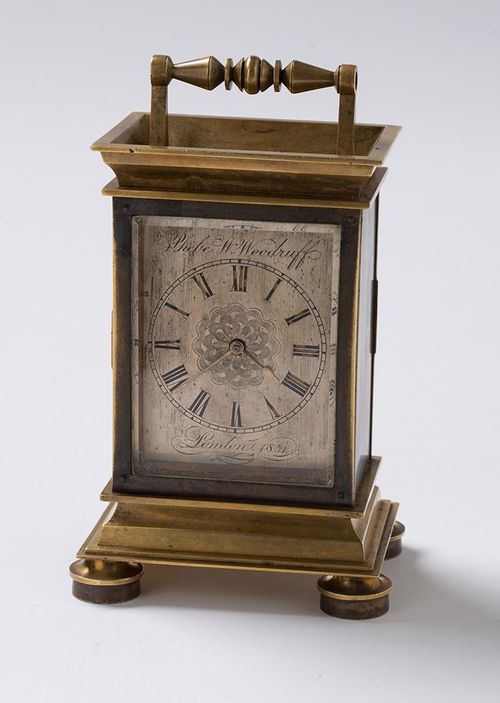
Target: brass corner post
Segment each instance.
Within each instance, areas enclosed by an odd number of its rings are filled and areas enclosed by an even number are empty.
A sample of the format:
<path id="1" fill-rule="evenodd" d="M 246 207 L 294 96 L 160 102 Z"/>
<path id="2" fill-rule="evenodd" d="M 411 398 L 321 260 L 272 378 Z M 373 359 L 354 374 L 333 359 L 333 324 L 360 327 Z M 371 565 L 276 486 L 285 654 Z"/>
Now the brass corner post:
<path id="1" fill-rule="evenodd" d="M 357 83 L 357 69 L 355 65 L 342 64 L 334 72 L 293 59 L 284 69 L 280 60 L 276 60 L 273 66 L 266 60 L 253 55 L 234 64 L 231 58 L 227 59 L 225 65 L 212 56 L 174 64 L 169 56 L 161 55 L 154 55 L 151 64 L 151 85 L 150 146 L 168 146 L 168 124 L 167 93 L 168 85 L 173 78 L 207 90 L 212 90 L 224 82 L 226 90 L 230 90 L 233 83 L 242 91 L 254 95 L 264 91 L 273 86 L 275 92 L 279 92 L 282 84 L 293 94 L 324 88 L 335 87 L 340 96 L 337 141 L 337 154 L 348 155 L 354 154 L 354 137 L 355 99 Z"/>

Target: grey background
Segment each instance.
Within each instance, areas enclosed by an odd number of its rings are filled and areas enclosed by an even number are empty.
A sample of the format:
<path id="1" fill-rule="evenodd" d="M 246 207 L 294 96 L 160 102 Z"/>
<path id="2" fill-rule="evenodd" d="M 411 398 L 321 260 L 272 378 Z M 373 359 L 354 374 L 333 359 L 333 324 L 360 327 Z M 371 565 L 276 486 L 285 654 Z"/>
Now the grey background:
<path id="1" fill-rule="evenodd" d="M 2 560 L 0 692 L 6 702 L 140 700 L 223 701 L 353 699 L 367 695 L 385 701 L 498 701 L 499 604 L 498 495 L 499 487 L 498 266 L 499 5 L 494 2 L 256 2 L 244 4 L 221 2 L 46 2 L 3 3 L 1 11 L 1 298 Z M 384 457 L 380 479 L 384 495 L 401 502 L 400 516 L 409 529 L 404 556 L 384 568 L 395 584 L 390 614 L 376 622 L 354 623 L 330 619 L 319 612 L 314 577 L 150 568 L 145 576 L 143 598 L 127 605 L 100 609 L 71 599 L 67 566 L 102 509 L 96 498 L 110 474 L 110 410 L 111 204 L 98 190 L 112 175 L 87 146 L 132 110 L 148 110 L 150 54 L 170 53 L 177 62 L 209 54 L 237 59 L 253 52 L 270 60 L 296 58 L 325 67 L 352 62 L 360 66 L 358 121 L 400 124 L 405 128 L 389 159 L 390 172 L 382 194 L 379 273 L 381 289 L 374 447 Z M 171 91 L 171 111 L 334 120 L 338 103 L 332 90 L 298 96 L 270 92 L 256 97 L 175 85 Z"/>

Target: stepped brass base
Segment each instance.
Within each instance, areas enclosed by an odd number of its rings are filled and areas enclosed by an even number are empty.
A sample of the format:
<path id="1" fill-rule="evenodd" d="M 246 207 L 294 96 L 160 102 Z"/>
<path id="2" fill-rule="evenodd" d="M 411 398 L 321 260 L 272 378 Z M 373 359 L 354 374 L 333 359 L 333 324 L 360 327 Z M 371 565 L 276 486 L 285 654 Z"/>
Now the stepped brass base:
<path id="1" fill-rule="evenodd" d="M 73 592 L 77 598 L 95 603 L 112 603 L 123 602 L 139 595 L 143 563 L 328 574 L 356 579 L 363 583 L 377 579 L 389 544 L 397 510 L 397 504 L 380 498 L 379 489 L 369 484 L 365 492 L 363 505 L 348 509 L 333 510 L 314 508 L 235 503 L 117 494 L 107 487 L 101 497 L 110 504 L 78 553 L 79 560 L 71 566 L 70 573 L 74 581 Z M 322 608 L 342 617 L 352 617 L 341 613 L 351 611 L 344 603 L 333 607 L 330 601 L 342 599 L 327 591 L 332 577 L 325 577 L 322 582 Z M 366 617 L 367 607 L 359 606 L 360 618 Z M 371 597 L 370 609 L 382 607 Z M 379 594 L 379 600 L 387 597 Z"/>

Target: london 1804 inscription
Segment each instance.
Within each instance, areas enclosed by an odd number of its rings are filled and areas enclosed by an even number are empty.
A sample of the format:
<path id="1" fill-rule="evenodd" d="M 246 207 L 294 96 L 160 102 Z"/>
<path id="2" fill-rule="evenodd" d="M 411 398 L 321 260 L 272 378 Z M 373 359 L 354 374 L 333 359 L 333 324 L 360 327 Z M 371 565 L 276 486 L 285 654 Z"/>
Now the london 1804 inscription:
<path id="1" fill-rule="evenodd" d="M 170 217 L 136 217 L 133 224 L 132 285 L 133 456 L 135 472 L 150 474 L 330 485 L 334 476 L 336 350 L 340 228 L 336 225 L 253 222 Z"/>

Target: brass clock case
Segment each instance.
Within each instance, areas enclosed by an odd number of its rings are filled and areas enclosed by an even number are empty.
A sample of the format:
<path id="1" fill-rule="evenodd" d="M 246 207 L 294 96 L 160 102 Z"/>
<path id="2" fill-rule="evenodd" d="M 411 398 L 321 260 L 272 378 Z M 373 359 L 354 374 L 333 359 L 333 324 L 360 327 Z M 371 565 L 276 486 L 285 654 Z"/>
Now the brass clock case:
<path id="1" fill-rule="evenodd" d="M 400 128 L 390 125 L 356 124 L 357 68 L 345 64 L 332 71 L 294 60 L 285 65 L 254 56 L 224 63 L 212 56 L 176 64 L 166 55 L 154 55 L 151 66 L 151 112 L 133 112 L 92 145 L 116 176 L 102 191 L 113 198 L 113 478 L 100 497 L 110 504 L 78 553 L 79 561 L 70 567 L 75 597 L 97 603 L 123 602 L 139 595 L 142 563 L 318 573 L 322 611 L 338 617 L 362 619 L 381 615 L 387 610 L 391 581 L 379 574 L 385 557 L 400 553 L 404 527 L 396 522 L 397 504 L 381 498 L 375 480 L 381 459 L 372 453 L 372 408 L 377 319 L 378 194 L 387 170 L 383 164 Z M 319 322 L 317 338 L 291 339 L 283 331 L 285 324 L 313 317 L 312 279 L 298 284 L 311 301 L 287 312 L 283 303 L 279 317 L 246 293 L 246 275 L 260 263 L 284 273 L 276 264 L 254 256 L 241 257 L 246 262 L 218 260 L 184 262 L 177 275 L 159 276 L 156 290 L 138 274 L 137 228 L 158 220 L 164 237 L 174 218 L 238 223 L 280 227 L 328 228 L 340 235 L 338 286 L 332 293 L 329 313 L 318 312 L 324 330 L 333 329 L 326 317 L 335 314 L 335 339 L 322 336 Z M 147 433 L 152 422 L 142 422 L 136 408 L 149 409 L 156 403 L 162 410 L 149 416 L 159 430 L 189 420 L 193 427 L 238 437 L 266 430 L 257 413 L 270 412 L 270 425 L 279 432 L 289 425 L 297 438 L 320 438 L 320 411 L 329 416 L 331 473 L 319 470 L 312 452 L 287 475 L 261 461 L 228 468 L 208 461 L 204 468 L 184 458 L 176 467 L 170 435 L 167 443 L 149 442 L 160 464 L 151 470 L 134 433 Z M 299 93 L 320 88 L 335 89 L 339 97 L 338 122 L 228 118 L 169 114 L 167 107 L 168 86 L 175 79 L 210 91 L 223 84 L 253 95 L 271 88 Z M 301 427 L 293 427 L 292 412 L 264 393 L 243 422 L 241 397 L 249 398 L 272 375 L 288 391 L 308 398 Z M 291 348 L 311 363 L 307 377 L 278 365 Z M 166 292 L 181 289 L 183 275 L 190 279 L 197 313 Z M 202 306 L 229 273 L 221 264 L 233 267 L 235 296 L 223 295 Z M 191 316 L 192 323 L 175 328 L 164 307 Z M 136 390 L 147 373 L 153 381 L 138 404 Z M 217 416 L 222 397 L 230 401 L 226 414 Z M 307 414 L 317 401 L 317 423 Z M 141 294 L 152 296 L 141 312 Z M 189 379 L 192 395 L 182 396 Z M 324 268 L 315 278 L 324 284 Z M 332 262 L 329 252 L 321 254 L 324 261 Z M 201 377 L 210 387 L 196 386 Z M 327 375 L 328 362 L 336 371 Z"/>

